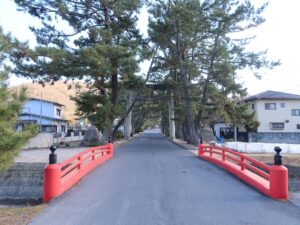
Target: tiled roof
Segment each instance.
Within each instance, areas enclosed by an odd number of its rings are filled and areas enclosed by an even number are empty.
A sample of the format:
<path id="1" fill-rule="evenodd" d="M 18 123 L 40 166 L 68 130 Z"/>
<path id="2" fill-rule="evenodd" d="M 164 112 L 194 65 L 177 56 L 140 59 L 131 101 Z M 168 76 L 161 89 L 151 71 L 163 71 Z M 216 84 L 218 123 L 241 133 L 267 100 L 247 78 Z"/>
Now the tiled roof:
<path id="1" fill-rule="evenodd" d="M 266 100 L 270 99 L 271 100 L 279 100 L 283 99 L 290 100 L 300 100 L 300 95 L 291 94 L 282 92 L 278 92 L 269 90 L 246 98 L 242 101 L 246 101 L 259 100 Z"/>

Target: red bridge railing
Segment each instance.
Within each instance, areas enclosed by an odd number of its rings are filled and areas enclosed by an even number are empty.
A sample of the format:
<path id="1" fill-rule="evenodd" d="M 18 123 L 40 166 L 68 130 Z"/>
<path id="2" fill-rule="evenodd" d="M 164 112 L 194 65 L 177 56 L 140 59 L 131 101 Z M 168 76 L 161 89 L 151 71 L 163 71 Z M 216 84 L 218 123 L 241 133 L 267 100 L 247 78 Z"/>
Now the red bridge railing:
<path id="1" fill-rule="evenodd" d="M 241 179 L 256 188 L 262 192 L 266 195 L 276 199 L 288 200 L 288 172 L 287 168 L 282 165 L 281 156 L 279 155 L 281 148 L 275 157 L 275 165 L 270 166 L 265 164 L 245 155 L 229 149 L 216 146 L 209 145 L 199 144 L 198 149 L 198 157 L 206 160 L 218 165 Z M 276 156 L 278 160 L 276 164 Z"/>
<path id="2" fill-rule="evenodd" d="M 43 198 L 44 202 L 48 202 L 52 199 L 59 196 L 71 187 L 76 183 L 83 177 L 97 166 L 101 164 L 107 160 L 113 158 L 113 144 L 108 144 L 106 145 L 90 148 L 82 152 L 59 164 L 56 163 L 56 155 L 54 152 L 56 148 L 52 150 L 52 154 L 50 154 L 50 163 L 44 170 L 44 191 Z"/>

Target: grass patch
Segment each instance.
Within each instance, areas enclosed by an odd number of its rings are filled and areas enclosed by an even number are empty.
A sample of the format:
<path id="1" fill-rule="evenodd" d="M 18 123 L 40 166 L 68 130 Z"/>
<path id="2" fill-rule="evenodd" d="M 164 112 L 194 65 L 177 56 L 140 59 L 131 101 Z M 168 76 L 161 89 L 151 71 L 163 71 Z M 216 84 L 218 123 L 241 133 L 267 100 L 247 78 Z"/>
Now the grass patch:
<path id="1" fill-rule="evenodd" d="M 44 209 L 45 209 L 47 205 L 45 204 L 39 204 L 41 205 L 37 205 L 31 206 L 33 205 L 21 206 L 13 206 L 15 207 L 7 206 L 0 206 L 0 225 L 23 225 L 27 224 L 35 217 Z"/>
<path id="2" fill-rule="evenodd" d="M 289 191 L 294 192 L 300 192 L 300 154 L 282 154 L 283 158 L 283 164 L 288 168 L 289 172 Z M 272 165 L 274 162 L 274 154 L 264 154 L 259 153 L 255 154 L 245 154 L 260 161 L 267 164 Z"/>

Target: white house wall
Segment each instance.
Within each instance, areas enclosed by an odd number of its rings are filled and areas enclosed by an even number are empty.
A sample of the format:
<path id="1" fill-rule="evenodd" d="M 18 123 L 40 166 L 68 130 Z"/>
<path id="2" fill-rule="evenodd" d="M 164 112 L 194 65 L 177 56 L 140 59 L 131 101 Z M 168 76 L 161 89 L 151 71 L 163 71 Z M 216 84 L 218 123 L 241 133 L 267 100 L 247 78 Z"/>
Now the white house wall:
<path id="1" fill-rule="evenodd" d="M 52 115 L 54 118 L 61 119 L 62 117 L 63 112 L 62 107 L 60 107 L 56 105 L 54 105 L 53 110 L 53 115 Z M 59 109 L 61 114 L 59 115 L 57 115 L 56 110 Z"/>
<path id="2" fill-rule="evenodd" d="M 292 116 L 291 111 L 293 109 L 300 109 L 300 101 L 298 100 L 259 100 L 257 101 L 248 103 L 250 108 L 252 103 L 256 104 L 255 105 L 255 108 L 257 119 L 260 123 L 260 125 L 257 130 L 257 132 L 300 132 L 300 129 L 297 129 L 297 124 L 300 124 L 300 116 Z M 284 123 L 284 129 L 277 130 L 271 129 L 270 123 Z M 276 110 L 266 110 L 265 107 L 265 103 L 276 103 Z M 283 108 L 281 107 L 280 103 L 285 103 L 285 107 Z"/>

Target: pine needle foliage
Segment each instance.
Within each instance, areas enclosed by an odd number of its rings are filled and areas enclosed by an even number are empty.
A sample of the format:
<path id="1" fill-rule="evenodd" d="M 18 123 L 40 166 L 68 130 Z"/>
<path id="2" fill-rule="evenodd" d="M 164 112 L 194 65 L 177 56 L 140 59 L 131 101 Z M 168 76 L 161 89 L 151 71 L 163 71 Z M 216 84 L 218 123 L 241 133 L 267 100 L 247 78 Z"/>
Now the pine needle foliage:
<path id="1" fill-rule="evenodd" d="M 18 44 L 18 42 L 14 40 L 8 35 L 4 35 L 0 27 L 0 171 L 9 168 L 14 158 L 19 152 L 22 146 L 36 133 L 36 129 L 34 126 L 30 126 L 26 127 L 24 131 L 20 132 L 16 131 L 15 126 L 18 119 L 18 115 L 22 108 L 22 103 L 26 100 L 25 89 L 20 90 L 22 91 L 16 92 L 10 91 L 7 86 L 7 81 L 10 70 L 10 68 L 4 64 L 7 57 L 7 53 L 13 50 Z"/>

